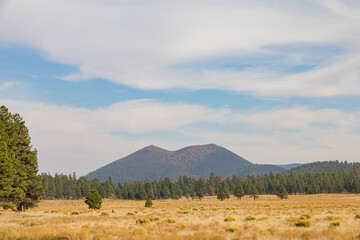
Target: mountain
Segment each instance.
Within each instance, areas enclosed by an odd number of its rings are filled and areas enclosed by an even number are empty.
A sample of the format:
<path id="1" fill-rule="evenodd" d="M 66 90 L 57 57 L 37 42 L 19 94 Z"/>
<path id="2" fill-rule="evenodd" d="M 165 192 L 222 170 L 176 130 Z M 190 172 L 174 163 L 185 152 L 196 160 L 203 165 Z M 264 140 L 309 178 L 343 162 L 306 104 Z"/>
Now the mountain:
<path id="1" fill-rule="evenodd" d="M 321 161 L 304 164 L 290 169 L 290 171 L 299 172 L 297 173 L 310 172 L 329 172 L 345 170 L 351 170 L 355 167 L 360 167 L 360 163 L 359 162 L 349 163 L 347 161 L 343 162 L 340 162 L 336 160 L 337 161 Z"/>
<path id="2" fill-rule="evenodd" d="M 170 151 L 151 145 L 133 153 L 121 159 L 117 160 L 84 176 L 89 179 L 93 179 L 97 178 L 101 181 L 106 181 L 110 175 L 114 183 L 133 182 L 137 180 L 156 180 L 161 178 L 168 177 L 172 180 L 176 179 L 181 175 L 185 175 L 189 177 L 200 178 L 198 177 L 208 178 L 211 172 L 224 177 L 232 176 L 239 169 L 253 165 L 252 163 L 224 148 L 214 144 L 190 146 L 176 151 Z"/>

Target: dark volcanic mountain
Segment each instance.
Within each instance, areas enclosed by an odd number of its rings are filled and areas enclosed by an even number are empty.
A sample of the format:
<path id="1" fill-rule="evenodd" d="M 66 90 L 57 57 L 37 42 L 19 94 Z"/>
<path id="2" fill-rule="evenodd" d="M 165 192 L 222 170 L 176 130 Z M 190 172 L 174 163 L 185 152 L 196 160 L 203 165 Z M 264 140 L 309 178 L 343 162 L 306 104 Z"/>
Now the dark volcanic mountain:
<path id="1" fill-rule="evenodd" d="M 236 173 L 238 169 L 253 165 L 252 163 L 224 148 L 214 144 L 195 146 L 186 147 L 177 151 L 169 151 L 152 145 L 144 148 L 121 159 L 115 161 L 85 176 L 89 179 L 97 178 L 101 181 L 107 180 L 110 175 L 113 182 L 116 183 L 133 182 L 137 180 L 154 180 L 167 177 L 173 180 L 177 179 L 181 175 L 185 175 L 190 177 L 199 178 L 199 177 L 208 178 L 211 172 L 224 177 L 231 176 Z"/>

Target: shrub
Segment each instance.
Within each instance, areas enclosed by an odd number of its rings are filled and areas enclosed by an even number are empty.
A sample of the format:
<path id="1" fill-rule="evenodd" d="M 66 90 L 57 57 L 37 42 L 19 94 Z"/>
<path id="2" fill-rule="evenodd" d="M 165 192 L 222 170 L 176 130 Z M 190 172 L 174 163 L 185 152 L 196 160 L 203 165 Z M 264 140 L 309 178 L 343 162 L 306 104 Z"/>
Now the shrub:
<path id="1" fill-rule="evenodd" d="M 340 225 L 340 221 L 333 221 L 335 222 L 331 222 L 330 225 L 331 226 L 333 227 L 338 226 Z"/>
<path id="2" fill-rule="evenodd" d="M 127 212 L 127 215 L 131 216 L 129 215 L 135 215 L 135 213 L 133 212 Z"/>
<path id="3" fill-rule="evenodd" d="M 85 202 L 89 207 L 91 209 L 100 209 L 102 204 L 102 197 L 99 195 L 97 190 L 95 189 L 91 189 L 86 196 L 86 198 Z"/>
<path id="4" fill-rule="evenodd" d="M 183 214 L 189 214 L 189 210 L 182 210 L 178 211 L 178 213 Z"/>
<path id="5" fill-rule="evenodd" d="M 143 228 L 139 227 L 141 228 L 137 228 L 132 231 L 131 234 L 136 235 L 143 235 L 147 233 L 147 230 Z"/>
<path id="6" fill-rule="evenodd" d="M 256 217 L 252 216 L 248 216 L 244 219 L 248 221 L 255 220 L 256 220 Z"/>
<path id="7" fill-rule="evenodd" d="M 141 224 L 150 223 L 151 222 L 150 219 L 146 218 L 140 218 L 136 220 L 136 224 Z"/>
<path id="8" fill-rule="evenodd" d="M 311 221 L 307 219 L 299 219 L 301 220 L 297 220 L 295 223 L 295 226 L 300 227 L 310 227 L 311 225 Z"/>
<path id="9" fill-rule="evenodd" d="M 12 203 L 6 202 L 2 204 L 3 209 L 6 210 L 10 209 L 14 211 L 16 211 L 15 207 Z"/>
<path id="10" fill-rule="evenodd" d="M 80 211 L 74 210 L 76 211 L 72 211 L 71 214 L 72 215 L 79 215 L 80 213 Z"/>
<path id="11" fill-rule="evenodd" d="M 181 223 L 177 225 L 176 224 L 176 228 L 178 228 L 182 229 L 186 228 L 186 224 L 182 223 Z"/>
<path id="12" fill-rule="evenodd" d="M 268 219 L 270 217 L 266 216 L 264 216 L 256 219 L 259 221 L 262 221 Z"/>
<path id="13" fill-rule="evenodd" d="M 149 219 L 151 221 L 156 221 L 160 220 L 160 217 L 156 216 L 150 216 Z"/>
<path id="14" fill-rule="evenodd" d="M 234 231 L 238 230 L 239 227 L 237 226 L 232 226 L 228 228 L 227 227 L 226 231 L 231 232 L 236 232 Z"/>
<path id="15" fill-rule="evenodd" d="M 324 219 L 329 220 L 336 220 L 341 218 L 338 216 L 326 216 L 326 218 Z"/>
<path id="16" fill-rule="evenodd" d="M 112 209 L 112 213 L 115 213 L 115 211 L 116 210 Z"/>
<path id="17" fill-rule="evenodd" d="M 311 215 L 309 214 L 302 214 L 300 218 L 301 219 L 310 219 L 311 217 Z"/>
<path id="18" fill-rule="evenodd" d="M 105 211 L 104 211 L 102 212 L 101 212 L 100 216 L 109 216 L 110 215 L 109 212 Z"/>
<path id="19" fill-rule="evenodd" d="M 169 218 L 165 221 L 168 223 L 175 223 L 176 221 L 176 220 L 172 218 Z"/>
<path id="20" fill-rule="evenodd" d="M 235 221 L 235 218 L 231 216 L 229 216 L 225 218 L 224 221 L 226 222 L 231 221 Z"/>
<path id="21" fill-rule="evenodd" d="M 356 218 L 360 219 L 360 213 L 359 213 L 355 215 L 355 219 Z"/>
<path id="22" fill-rule="evenodd" d="M 145 207 L 149 208 L 152 207 L 153 204 L 151 199 L 149 197 L 145 203 Z"/>

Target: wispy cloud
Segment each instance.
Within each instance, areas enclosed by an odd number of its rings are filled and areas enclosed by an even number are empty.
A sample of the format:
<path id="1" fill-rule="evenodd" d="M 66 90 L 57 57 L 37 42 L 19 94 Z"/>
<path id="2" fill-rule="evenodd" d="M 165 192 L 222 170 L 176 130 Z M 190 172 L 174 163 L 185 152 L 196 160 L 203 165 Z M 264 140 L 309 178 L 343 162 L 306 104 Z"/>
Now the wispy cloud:
<path id="1" fill-rule="evenodd" d="M 107 2 L 96 0 L 75 2 L 68 0 L 54 1 L 38 0 L 27 3 L 17 0 L 12 0 L 5 5 L 0 22 L 1 40 L 29 45 L 45 52 L 51 60 L 79 66 L 80 72 L 61 78 L 70 81 L 78 81 L 94 78 L 100 78 L 142 89 L 165 89 L 174 88 L 197 89 L 219 89 L 250 93 L 255 95 L 285 97 L 299 96 L 304 97 L 341 95 L 346 94 L 360 94 L 359 80 L 360 32 L 360 5 L 357 1 L 320 0 L 295 2 L 281 1 L 214 1 L 196 1 L 186 1 L 176 2 L 159 0 L 150 2 L 138 1 Z M 269 68 L 265 63 L 243 68 L 194 68 L 190 63 L 212 59 L 220 65 L 227 56 L 242 59 L 250 54 L 265 55 L 272 55 L 280 54 L 288 54 L 286 65 L 294 69 L 305 64 L 314 66 L 295 72 L 289 72 L 284 69 Z M 304 44 L 319 46 L 335 46 L 345 51 L 335 53 L 331 51 L 323 54 L 332 57 L 319 59 L 310 52 L 304 51 L 300 54 L 286 49 L 287 46 L 304 46 Z M 182 69 L 175 69 L 170 66 L 183 65 Z M 275 44 L 279 49 L 268 49 Z"/>
<path id="2" fill-rule="evenodd" d="M 0 83 L 0 91 L 5 90 L 9 88 L 18 84 L 17 82 L 2 82 L 4 83 Z"/>

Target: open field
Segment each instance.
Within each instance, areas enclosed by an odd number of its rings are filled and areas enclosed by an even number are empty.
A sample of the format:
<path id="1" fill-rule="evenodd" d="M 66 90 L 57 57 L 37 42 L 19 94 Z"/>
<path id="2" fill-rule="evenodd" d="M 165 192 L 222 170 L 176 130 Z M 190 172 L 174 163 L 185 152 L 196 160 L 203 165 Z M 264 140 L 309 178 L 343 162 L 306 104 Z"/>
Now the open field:
<path id="1" fill-rule="evenodd" d="M 360 213 L 360 195 L 339 195 L 325 194 L 323 195 L 313 195 L 291 196 L 286 200 L 281 200 L 274 196 L 261 196 L 255 201 L 247 197 L 240 200 L 233 198 L 222 202 L 213 197 L 205 197 L 202 201 L 189 199 L 173 200 L 155 200 L 152 208 L 144 208 L 145 201 L 131 201 L 103 199 L 103 208 L 99 211 L 89 211 L 83 200 L 51 200 L 41 201 L 38 208 L 32 209 L 24 213 L 16 213 L 9 211 L 0 211 L 0 239 L 54 239 L 58 240 L 73 239 L 210 239 L 360 239 L 360 219 L 355 216 Z M 295 222 L 304 214 L 303 218 L 310 217 L 311 227 L 296 227 Z M 339 224 L 335 222 L 340 222 L 340 226 L 330 226 Z M 227 216 L 230 221 L 224 221 Z M 141 224 L 140 220 L 146 222 Z"/>

